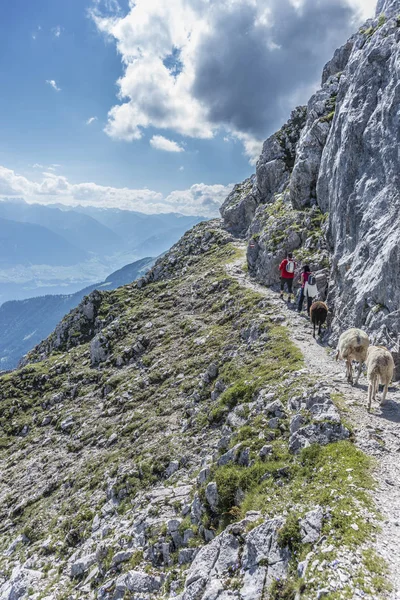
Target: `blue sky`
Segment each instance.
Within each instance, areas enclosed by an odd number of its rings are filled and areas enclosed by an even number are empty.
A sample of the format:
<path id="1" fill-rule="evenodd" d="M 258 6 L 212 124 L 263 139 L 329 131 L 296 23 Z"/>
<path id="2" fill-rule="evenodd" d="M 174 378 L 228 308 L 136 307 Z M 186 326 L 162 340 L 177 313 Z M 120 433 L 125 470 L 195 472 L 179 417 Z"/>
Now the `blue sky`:
<path id="1" fill-rule="evenodd" d="M 23 196 L 29 201 L 83 203 L 117 206 L 154 212 L 174 208 L 190 213 L 200 212 L 205 198 L 214 197 L 218 205 L 229 190 L 229 184 L 242 180 L 254 171 L 253 162 L 261 141 L 283 123 L 296 103 L 305 102 L 318 83 L 322 66 L 362 18 L 373 12 L 373 2 L 350 0 L 298 0 L 296 9 L 290 0 L 242 0 L 211 2 L 200 0 L 141 0 L 135 2 L 109 0 L 15 0 L 3 6 L 0 24 L 0 66 L 2 86 L 0 97 L 0 196 Z M 316 23 L 320 36 L 312 31 Z M 361 5 L 363 14 L 355 12 Z"/>

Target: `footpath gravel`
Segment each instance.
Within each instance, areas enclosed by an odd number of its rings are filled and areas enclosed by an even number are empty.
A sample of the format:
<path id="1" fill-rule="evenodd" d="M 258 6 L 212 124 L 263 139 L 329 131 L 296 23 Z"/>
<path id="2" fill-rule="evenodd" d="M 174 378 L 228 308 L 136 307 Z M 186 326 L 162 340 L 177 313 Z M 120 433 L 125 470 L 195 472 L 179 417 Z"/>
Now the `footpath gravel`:
<path id="1" fill-rule="evenodd" d="M 243 258 L 227 266 L 229 272 L 241 285 L 256 291 L 266 297 L 273 304 L 280 307 L 281 314 L 285 319 L 282 324 L 288 327 L 292 339 L 302 351 L 307 367 L 321 378 L 321 386 L 326 385 L 343 397 L 341 409 L 348 421 L 352 424 L 358 446 L 375 461 L 374 476 L 377 484 L 373 494 L 376 506 L 383 520 L 378 523 L 375 550 L 387 562 L 390 572 L 389 576 L 393 589 L 390 595 L 390 600 L 400 600 L 400 441 L 400 386 L 398 382 L 391 385 L 384 407 L 377 402 L 373 405 L 371 414 L 367 412 L 367 396 L 368 384 L 364 373 L 361 377 L 359 384 L 353 388 L 346 382 L 344 362 L 335 362 L 335 351 L 321 341 L 312 337 L 312 328 L 306 314 L 298 314 L 294 304 L 289 305 L 279 298 L 279 294 L 251 279 L 243 269 Z"/>

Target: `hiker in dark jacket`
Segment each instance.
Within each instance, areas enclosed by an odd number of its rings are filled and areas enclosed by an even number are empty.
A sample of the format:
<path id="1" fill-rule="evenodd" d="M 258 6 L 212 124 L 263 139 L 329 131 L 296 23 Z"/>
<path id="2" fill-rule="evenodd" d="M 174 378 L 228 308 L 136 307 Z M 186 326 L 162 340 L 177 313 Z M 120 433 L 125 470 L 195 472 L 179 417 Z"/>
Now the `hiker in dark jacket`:
<path id="1" fill-rule="evenodd" d="M 292 302 L 291 301 L 291 296 L 293 292 L 293 282 L 296 266 L 292 253 L 288 253 L 287 258 L 283 260 L 279 266 L 279 269 L 281 273 L 281 291 L 280 298 L 284 300 L 284 290 L 286 284 L 288 293 L 288 303 Z"/>

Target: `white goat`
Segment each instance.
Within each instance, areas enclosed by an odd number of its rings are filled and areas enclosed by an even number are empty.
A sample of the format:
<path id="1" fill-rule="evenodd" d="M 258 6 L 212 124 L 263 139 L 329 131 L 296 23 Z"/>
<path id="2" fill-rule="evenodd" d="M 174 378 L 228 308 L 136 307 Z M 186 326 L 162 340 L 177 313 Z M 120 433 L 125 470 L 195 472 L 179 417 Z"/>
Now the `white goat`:
<path id="1" fill-rule="evenodd" d="M 393 358 L 390 352 L 385 348 L 381 346 L 370 346 L 368 349 L 366 362 L 367 366 L 367 376 L 369 384 L 368 393 L 368 413 L 371 409 L 371 404 L 373 399 L 375 401 L 376 394 L 378 390 L 379 383 L 383 384 L 384 388 L 381 403 L 382 406 L 385 401 L 389 385 L 392 380 L 395 366 Z"/>
<path id="2" fill-rule="evenodd" d="M 358 361 L 359 365 L 355 383 L 357 385 L 361 372 L 363 363 L 365 362 L 369 345 L 369 340 L 368 336 L 363 330 L 352 328 L 342 333 L 339 339 L 336 357 L 336 361 L 339 358 L 346 361 L 346 369 L 347 381 L 353 386 L 353 375 L 352 362 L 353 360 Z"/>

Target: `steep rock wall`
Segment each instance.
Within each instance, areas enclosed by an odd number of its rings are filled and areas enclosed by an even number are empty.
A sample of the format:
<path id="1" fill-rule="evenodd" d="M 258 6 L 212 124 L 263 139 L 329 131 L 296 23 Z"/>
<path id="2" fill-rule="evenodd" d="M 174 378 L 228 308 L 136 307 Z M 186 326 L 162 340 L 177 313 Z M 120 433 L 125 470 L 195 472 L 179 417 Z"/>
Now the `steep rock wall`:
<path id="1" fill-rule="evenodd" d="M 400 0 L 380 0 L 375 19 L 371 19 L 340 48 L 323 70 L 321 87 L 311 98 L 306 109 L 298 109 L 286 126 L 266 141 L 253 180 L 253 197 L 257 199 L 244 221 L 238 216 L 237 228 L 232 228 L 226 216 L 233 205 L 228 197 L 221 212 L 226 226 L 249 237 L 248 262 L 250 271 L 260 282 L 269 285 L 277 281 L 276 268 L 285 252 L 295 250 L 300 263 L 312 263 L 314 269 L 326 267 L 327 259 L 321 237 L 325 235 L 329 250 L 330 285 L 328 300 L 335 314 L 332 327 L 333 339 L 348 326 L 358 326 L 367 329 L 375 341 L 387 344 L 394 350 L 400 331 L 400 287 L 398 283 L 400 272 L 400 182 L 399 178 L 400 94 L 399 76 L 400 72 Z M 313 206 L 329 217 L 326 226 L 322 218 L 317 238 L 309 235 L 309 211 Z M 296 125 L 289 143 L 282 144 L 282 134 L 294 121 Z M 280 209 L 284 201 L 286 218 L 275 207 Z M 294 219 L 294 210 L 305 212 Z M 272 205 L 269 213 L 265 205 Z"/>
<path id="2" fill-rule="evenodd" d="M 335 117 L 322 157 L 317 190 L 318 202 L 322 209 L 329 212 L 328 239 L 332 250 L 331 295 L 335 302 L 336 319 L 333 325 L 336 333 L 345 325 L 367 326 L 381 341 L 385 341 L 387 327 L 395 335 L 400 332 L 399 324 L 400 288 L 398 280 L 400 272 L 400 189 L 399 168 L 400 116 L 399 112 L 400 90 L 399 80 L 400 70 L 400 24 L 395 17 L 386 21 L 381 17 L 367 28 L 362 29 L 351 53 L 348 64 L 340 80 Z M 391 10 L 396 7 L 400 14 L 400 2 L 390 2 Z"/>

